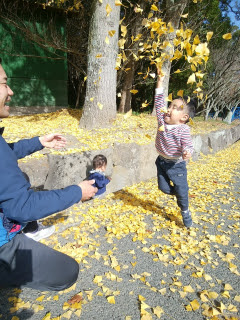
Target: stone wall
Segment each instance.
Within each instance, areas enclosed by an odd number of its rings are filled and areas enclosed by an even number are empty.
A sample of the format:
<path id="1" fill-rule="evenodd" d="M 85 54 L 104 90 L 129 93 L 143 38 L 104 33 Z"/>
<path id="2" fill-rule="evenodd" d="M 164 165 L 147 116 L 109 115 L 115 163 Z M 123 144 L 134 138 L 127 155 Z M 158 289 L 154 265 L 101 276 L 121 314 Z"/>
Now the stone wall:
<path id="1" fill-rule="evenodd" d="M 75 153 L 64 155 L 55 155 L 50 153 L 43 159 L 38 160 L 34 159 L 25 163 L 20 163 L 20 167 L 28 176 L 33 187 L 42 187 L 45 189 L 51 189 L 62 188 L 72 184 L 77 184 L 86 178 L 91 167 L 93 157 L 97 154 L 104 154 L 108 160 L 106 175 L 110 175 L 112 179 L 107 188 L 107 192 L 114 192 L 132 184 L 149 179 L 156 176 L 156 171 L 155 162 L 157 155 L 154 142 L 144 145 L 139 145 L 135 143 L 116 143 L 108 149 L 91 151 L 79 153 Z M 228 129 L 212 132 L 208 134 L 196 135 L 193 136 L 194 151 L 193 158 L 194 161 L 198 159 L 202 152 L 204 154 L 214 153 L 225 148 L 240 139 L 240 125 Z"/>

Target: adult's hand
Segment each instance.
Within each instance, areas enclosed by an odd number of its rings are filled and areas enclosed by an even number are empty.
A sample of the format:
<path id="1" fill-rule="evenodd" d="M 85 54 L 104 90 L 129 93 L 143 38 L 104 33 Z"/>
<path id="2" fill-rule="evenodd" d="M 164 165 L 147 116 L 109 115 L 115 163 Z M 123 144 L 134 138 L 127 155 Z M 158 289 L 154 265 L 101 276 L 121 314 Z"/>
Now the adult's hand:
<path id="1" fill-rule="evenodd" d="M 60 134 L 50 134 L 43 136 L 39 137 L 39 139 L 41 143 L 44 147 L 56 149 L 60 149 L 65 147 L 66 143 L 66 138 L 64 137 Z"/>
<path id="2" fill-rule="evenodd" d="M 93 186 L 93 185 L 95 182 L 95 180 L 85 180 L 78 184 L 82 191 L 82 201 L 87 200 L 91 198 L 95 195 L 98 190 L 99 189 Z"/>

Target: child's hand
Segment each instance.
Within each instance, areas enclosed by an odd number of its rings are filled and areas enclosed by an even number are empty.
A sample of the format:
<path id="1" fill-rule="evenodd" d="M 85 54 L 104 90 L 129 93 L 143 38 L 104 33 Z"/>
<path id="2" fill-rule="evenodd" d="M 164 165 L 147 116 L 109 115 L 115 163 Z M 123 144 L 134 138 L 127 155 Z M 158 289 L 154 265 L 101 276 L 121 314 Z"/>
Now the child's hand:
<path id="1" fill-rule="evenodd" d="M 188 151 L 184 151 L 182 155 L 183 160 L 189 160 L 191 157 L 192 156 L 190 152 Z"/>
<path id="2" fill-rule="evenodd" d="M 164 76 L 165 78 L 165 76 L 161 70 L 162 69 L 157 68 L 157 83 L 156 87 L 159 88 L 163 86 Z"/>

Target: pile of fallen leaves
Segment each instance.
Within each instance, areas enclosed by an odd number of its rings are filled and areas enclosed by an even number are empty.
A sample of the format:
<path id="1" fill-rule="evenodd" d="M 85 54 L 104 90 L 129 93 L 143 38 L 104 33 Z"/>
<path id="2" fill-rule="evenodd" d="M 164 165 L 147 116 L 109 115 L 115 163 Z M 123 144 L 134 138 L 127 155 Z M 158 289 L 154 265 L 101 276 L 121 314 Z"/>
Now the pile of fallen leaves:
<path id="1" fill-rule="evenodd" d="M 45 224 L 56 225 L 57 232 L 42 242 L 75 258 L 80 264 L 79 282 L 69 289 L 55 294 L 48 292 L 43 293 L 35 300 L 31 296 L 26 299 L 23 292 L 15 291 L 8 299 L 13 306 L 10 312 L 16 320 L 19 310 L 32 309 L 37 319 L 47 320 L 74 319 L 92 319 L 87 314 L 98 305 L 100 311 L 110 305 L 108 319 L 115 319 L 114 315 L 123 312 L 119 318 L 124 320 L 139 319 L 143 320 L 160 319 L 180 319 L 178 315 L 185 315 L 183 319 L 238 320 L 240 296 L 239 291 L 239 253 L 240 207 L 239 192 L 232 188 L 235 174 L 240 165 L 240 142 L 214 155 L 205 156 L 199 162 L 189 162 L 190 209 L 193 215 L 194 227 L 189 231 L 183 227 L 181 216 L 174 197 L 165 195 L 158 190 L 156 178 L 133 185 L 113 194 L 109 194 L 102 200 L 98 199 L 73 206 L 70 210 L 55 215 L 44 220 Z M 174 315 L 170 310 L 169 299 L 179 310 Z M 52 306 L 57 302 L 62 311 L 57 313 Z M 128 306 L 128 314 L 124 305 Z"/>
<path id="2" fill-rule="evenodd" d="M 65 109 L 52 113 L 21 116 L 15 116 L 4 119 L 2 123 L 6 128 L 4 132 L 5 140 L 13 142 L 25 138 L 29 138 L 55 132 L 65 135 L 71 135 L 81 142 L 81 146 L 76 149 L 70 146 L 65 150 L 56 153 L 68 153 L 85 151 L 90 150 L 100 150 L 108 147 L 114 143 L 118 142 L 123 143 L 129 143 L 146 144 L 155 140 L 157 125 L 156 117 L 148 114 L 133 115 L 129 116 L 118 114 L 116 119 L 111 125 L 111 127 L 107 128 L 88 130 L 79 128 L 79 122 L 81 115 L 81 111 L 72 109 Z M 207 132 L 228 128 L 235 125 L 240 122 L 239 120 L 235 121 L 230 125 L 220 121 L 203 121 L 197 117 L 191 126 L 191 134 L 209 133 Z M 34 157 L 42 156 L 37 152 Z"/>

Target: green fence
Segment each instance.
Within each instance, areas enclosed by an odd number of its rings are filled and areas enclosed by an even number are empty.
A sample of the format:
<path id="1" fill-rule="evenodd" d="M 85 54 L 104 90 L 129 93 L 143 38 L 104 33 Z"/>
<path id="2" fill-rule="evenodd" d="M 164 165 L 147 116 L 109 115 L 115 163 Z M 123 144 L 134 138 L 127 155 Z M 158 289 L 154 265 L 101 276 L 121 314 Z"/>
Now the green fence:
<path id="1" fill-rule="evenodd" d="M 66 54 L 59 50 L 54 49 L 49 46 L 45 47 L 44 39 L 50 41 L 52 36 L 48 36 L 49 20 L 49 14 L 39 11 L 39 16 L 35 15 L 35 20 L 33 25 L 26 20 L 24 24 L 29 26 L 29 31 L 38 33 L 43 40 L 42 46 L 37 45 L 34 41 L 29 40 L 22 31 L 5 21 L 1 21 L 0 26 L 0 55 L 3 60 L 3 66 L 7 74 L 9 80 L 9 84 L 15 95 L 12 97 L 11 106 L 25 106 L 29 107 L 40 106 L 50 106 L 65 107 L 68 105 L 67 88 L 67 65 Z M 61 41 L 65 38 L 65 19 L 62 15 L 57 16 L 55 12 L 55 25 L 57 34 L 56 37 L 61 37 Z"/>

